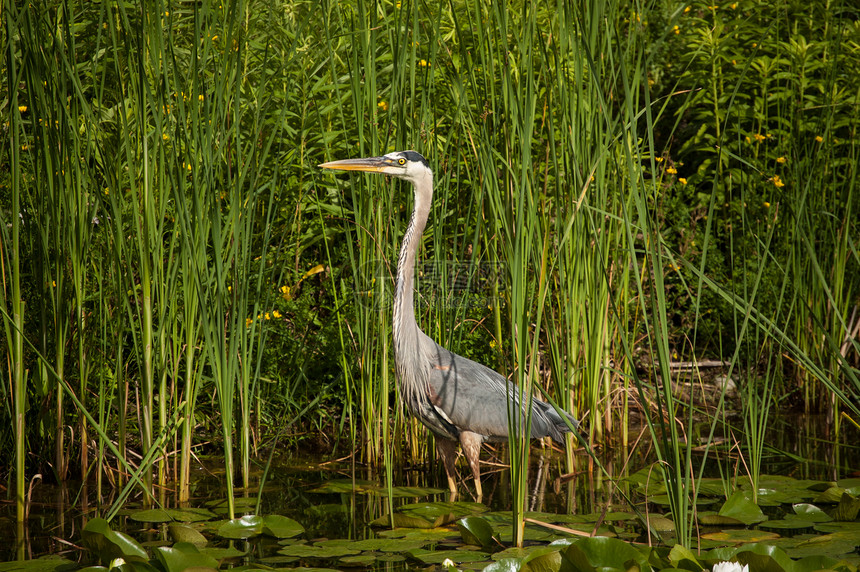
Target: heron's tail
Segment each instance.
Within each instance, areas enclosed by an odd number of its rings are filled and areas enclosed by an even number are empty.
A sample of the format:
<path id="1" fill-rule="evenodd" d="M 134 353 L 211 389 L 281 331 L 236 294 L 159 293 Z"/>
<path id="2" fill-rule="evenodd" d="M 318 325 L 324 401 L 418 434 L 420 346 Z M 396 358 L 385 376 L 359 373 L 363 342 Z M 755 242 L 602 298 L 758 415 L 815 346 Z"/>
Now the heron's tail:
<path id="1" fill-rule="evenodd" d="M 533 401 L 535 408 L 532 412 L 538 414 L 532 418 L 532 437 L 537 438 L 549 436 L 555 441 L 560 443 L 564 441 L 564 434 L 571 431 L 571 425 L 574 430 L 578 430 L 580 426 L 580 422 L 564 410 L 557 410 L 552 404 L 536 399 Z"/>

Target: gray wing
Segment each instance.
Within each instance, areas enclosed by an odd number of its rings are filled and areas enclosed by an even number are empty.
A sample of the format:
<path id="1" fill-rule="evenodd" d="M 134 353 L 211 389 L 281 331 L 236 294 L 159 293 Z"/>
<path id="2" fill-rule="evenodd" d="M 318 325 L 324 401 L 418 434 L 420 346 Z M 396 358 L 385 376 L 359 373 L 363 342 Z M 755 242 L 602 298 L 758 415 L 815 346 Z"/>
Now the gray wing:
<path id="1" fill-rule="evenodd" d="M 508 440 L 508 412 L 512 410 L 518 416 L 517 425 L 524 423 L 525 406 L 519 403 L 519 391 L 516 386 L 498 373 L 485 366 L 451 352 L 425 337 L 425 354 L 430 366 L 428 376 L 429 405 L 434 407 L 436 416 L 443 423 L 452 425 L 461 431 L 466 430 L 481 434 L 488 440 Z M 569 431 L 568 426 L 552 405 L 534 397 L 532 404 L 530 437 L 535 438 L 549 436 L 556 441 L 563 442 L 563 434 Z M 578 422 L 565 412 L 561 412 L 574 427 L 578 427 Z M 508 408 L 511 398 L 517 405 L 513 408 Z"/>

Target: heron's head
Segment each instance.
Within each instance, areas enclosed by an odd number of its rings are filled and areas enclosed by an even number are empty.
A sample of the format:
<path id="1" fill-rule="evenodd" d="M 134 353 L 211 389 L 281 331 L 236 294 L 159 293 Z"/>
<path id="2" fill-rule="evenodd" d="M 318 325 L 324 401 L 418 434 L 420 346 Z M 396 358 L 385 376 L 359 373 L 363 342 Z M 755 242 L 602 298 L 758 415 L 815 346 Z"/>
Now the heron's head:
<path id="1" fill-rule="evenodd" d="M 360 171 L 381 173 L 397 177 L 415 183 L 428 176 L 432 175 L 428 162 L 421 154 L 411 150 L 393 152 L 383 156 L 357 159 L 349 159 L 329 162 L 318 165 L 322 168 L 349 171 Z"/>

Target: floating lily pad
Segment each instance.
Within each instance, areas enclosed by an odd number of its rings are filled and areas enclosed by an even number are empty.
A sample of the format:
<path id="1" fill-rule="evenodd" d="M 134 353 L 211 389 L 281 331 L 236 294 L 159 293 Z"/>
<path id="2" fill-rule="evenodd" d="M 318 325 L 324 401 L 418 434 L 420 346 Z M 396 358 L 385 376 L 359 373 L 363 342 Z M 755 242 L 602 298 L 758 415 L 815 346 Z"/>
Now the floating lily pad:
<path id="1" fill-rule="evenodd" d="M 802 504 L 796 504 L 792 507 L 796 515 L 804 520 L 818 523 L 823 522 L 828 522 L 832 520 L 832 517 L 819 508 L 814 505 L 801 503 Z"/>
<path id="2" fill-rule="evenodd" d="M 674 567 L 692 572 L 700 572 L 703 568 L 696 556 L 691 550 L 677 543 L 670 551 L 668 555 L 668 560 Z"/>
<path id="3" fill-rule="evenodd" d="M 492 527 L 487 520 L 476 516 L 470 516 L 457 521 L 457 526 L 465 544 L 477 545 L 487 549 L 497 543 L 493 536 L 494 532 Z"/>
<path id="4" fill-rule="evenodd" d="M 803 496 L 798 494 L 794 494 L 794 490 L 779 490 L 768 488 L 760 488 L 757 492 L 756 503 L 760 506 L 779 506 L 783 504 L 801 503 L 808 496 Z"/>
<path id="5" fill-rule="evenodd" d="M 376 561 L 376 556 L 372 554 L 358 554 L 360 555 L 346 556 L 339 559 L 340 565 L 351 566 L 368 566 Z"/>
<path id="6" fill-rule="evenodd" d="M 342 547 L 358 551 L 370 551 L 391 552 L 395 553 L 406 552 L 420 548 L 429 543 L 431 540 L 417 540 L 403 539 L 381 538 L 371 538 L 373 539 L 355 540 L 339 539 L 316 542 L 315 545 L 325 547 Z"/>
<path id="7" fill-rule="evenodd" d="M 219 565 L 217 560 L 211 556 L 200 552 L 197 547 L 192 544 L 183 542 L 179 542 L 172 547 L 158 547 L 153 551 L 155 561 L 159 563 L 164 570 L 168 572 L 180 572 L 189 568 L 200 568 L 217 569 Z"/>
<path id="8" fill-rule="evenodd" d="M 814 502 L 819 503 L 839 503 L 845 490 L 839 487 L 834 486 L 827 489 L 816 496 Z"/>
<path id="9" fill-rule="evenodd" d="M 29 560 L 0 563 L 0 572 L 9 572 L 13 571 L 28 572 L 53 572 L 60 569 L 74 569 L 77 565 L 73 562 L 67 559 L 54 555 L 50 555 Z M 100 570 L 107 571 L 107 568 L 99 567 Z"/>
<path id="10" fill-rule="evenodd" d="M 759 527 L 767 529 L 795 531 L 806 529 L 810 529 L 814 527 L 815 523 L 811 521 L 804 520 L 797 518 L 787 519 L 771 520 L 761 523 Z"/>
<path id="11" fill-rule="evenodd" d="M 197 530 L 187 525 L 175 523 L 168 524 L 168 531 L 172 539 L 176 542 L 185 542 L 193 544 L 199 547 L 204 546 L 208 543 L 208 539 Z"/>
<path id="12" fill-rule="evenodd" d="M 124 533 L 112 530 L 106 520 L 101 518 L 96 518 L 89 521 L 82 530 L 82 543 L 96 555 L 104 565 L 117 558 L 133 562 L 147 562 L 149 558 L 147 553 L 139 543 Z"/>
<path id="13" fill-rule="evenodd" d="M 827 533 L 841 533 L 845 532 L 860 533 L 860 522 L 830 522 L 826 523 L 817 523 L 814 528 L 817 531 Z"/>
<path id="14" fill-rule="evenodd" d="M 278 550 L 278 554 L 303 558 L 339 558 L 345 556 L 356 555 L 361 552 L 358 550 L 354 550 L 341 546 L 332 546 L 328 547 L 313 545 L 314 546 L 298 544 L 297 545 L 287 546 Z"/>
<path id="15" fill-rule="evenodd" d="M 727 543 L 746 543 L 759 542 L 767 540 L 779 538 L 778 534 L 771 532 L 758 530 L 738 529 L 732 529 L 730 530 L 723 530 L 719 532 L 709 533 L 702 535 L 702 538 Z"/>
<path id="16" fill-rule="evenodd" d="M 703 526 L 719 527 L 728 526 L 743 526 L 744 523 L 735 518 L 721 515 L 712 511 L 701 511 L 697 513 L 697 521 Z"/>
<path id="17" fill-rule="evenodd" d="M 454 538 L 458 536 L 457 533 L 446 528 L 428 529 L 395 528 L 390 530 L 384 530 L 377 532 L 378 536 L 385 538 L 397 538 L 405 540 L 420 540 L 428 542 L 437 542 L 446 538 Z"/>
<path id="18" fill-rule="evenodd" d="M 452 514 L 442 515 L 432 520 L 416 515 L 401 513 L 395 513 L 392 515 L 385 515 L 374 520 L 369 523 L 371 526 L 375 526 L 401 528 L 428 529 L 437 528 L 455 521 L 457 517 Z"/>
<path id="19" fill-rule="evenodd" d="M 185 508 L 183 509 L 165 509 L 167 513 L 174 521 L 181 522 L 199 522 L 209 520 L 215 518 L 217 515 L 211 510 L 204 508 Z"/>
<path id="20" fill-rule="evenodd" d="M 626 570 L 633 568 L 644 570 L 649 569 L 645 555 L 628 543 L 617 539 L 601 537 L 575 539 L 565 548 L 560 549 L 563 559 L 569 562 L 577 570 L 581 572 L 590 572 L 607 569 Z"/>
<path id="21" fill-rule="evenodd" d="M 858 513 L 860 513 L 860 500 L 849 493 L 844 492 L 837 506 L 832 513 L 833 519 L 836 521 L 853 521 L 857 519 Z"/>
<path id="22" fill-rule="evenodd" d="M 734 518 L 747 525 L 753 524 L 767 520 L 767 516 L 764 515 L 761 510 L 749 497 L 749 492 L 741 491 L 736 491 L 723 505 L 719 512 L 719 515 Z"/>
<path id="23" fill-rule="evenodd" d="M 223 560 L 229 558 L 238 558 L 246 555 L 248 553 L 233 547 L 224 548 L 220 547 L 205 547 L 200 549 L 200 553 L 207 554 L 218 560 Z"/>
<path id="24" fill-rule="evenodd" d="M 138 522 L 157 523 L 169 522 L 173 520 L 172 518 L 166 510 L 158 508 L 158 509 L 137 510 L 130 513 L 130 518 Z"/>
<path id="25" fill-rule="evenodd" d="M 798 558 L 826 554 L 834 557 L 854 552 L 855 547 L 860 540 L 857 541 L 845 538 L 841 538 L 833 534 L 818 535 L 795 543 L 791 546 L 784 547 L 787 554 L 793 558 Z"/>
<path id="26" fill-rule="evenodd" d="M 308 491 L 312 493 L 329 494 L 350 494 L 354 493 L 363 494 L 369 494 L 379 489 L 378 485 L 370 481 L 363 480 L 339 479 L 334 479 Z"/>
<path id="27" fill-rule="evenodd" d="M 301 524 L 294 520 L 280 515 L 268 515 L 262 518 L 262 533 L 277 538 L 289 538 L 297 536 L 303 533 L 305 529 Z"/>
<path id="28" fill-rule="evenodd" d="M 740 564 L 748 565 L 750 570 L 758 571 L 785 572 L 795 572 L 795 562 L 789 558 L 785 552 L 779 547 L 758 543 L 740 548 L 734 556 Z"/>
<path id="29" fill-rule="evenodd" d="M 658 515 L 653 515 L 647 518 L 648 524 L 652 530 L 659 532 L 675 532 L 675 523 L 670 519 L 664 516 Z"/>
<path id="30" fill-rule="evenodd" d="M 261 534 L 263 530 L 263 518 L 255 515 L 251 515 L 231 520 L 218 527 L 217 534 L 223 538 L 234 539 L 243 539 L 252 537 Z"/>

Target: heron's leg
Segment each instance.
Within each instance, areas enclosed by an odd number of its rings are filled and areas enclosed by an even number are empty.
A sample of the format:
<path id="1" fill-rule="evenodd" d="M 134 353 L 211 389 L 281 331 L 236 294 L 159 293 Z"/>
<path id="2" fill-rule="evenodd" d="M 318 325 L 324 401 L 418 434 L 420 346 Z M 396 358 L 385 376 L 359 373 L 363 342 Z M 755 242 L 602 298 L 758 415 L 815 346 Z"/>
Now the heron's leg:
<path id="1" fill-rule="evenodd" d="M 482 502 L 482 490 L 480 474 L 479 458 L 483 437 L 476 433 L 468 431 L 461 431 L 460 436 L 460 442 L 465 456 L 471 469 L 474 478 L 476 491 L 476 498 L 477 502 Z"/>
<path id="2" fill-rule="evenodd" d="M 436 437 L 436 447 L 438 455 L 442 459 L 446 473 L 451 494 L 451 502 L 455 501 L 457 497 L 457 488 L 455 462 L 457 453 L 456 449 L 457 443 L 451 440 Z"/>

